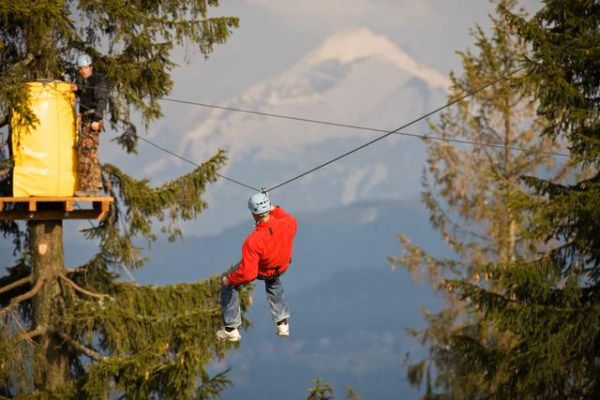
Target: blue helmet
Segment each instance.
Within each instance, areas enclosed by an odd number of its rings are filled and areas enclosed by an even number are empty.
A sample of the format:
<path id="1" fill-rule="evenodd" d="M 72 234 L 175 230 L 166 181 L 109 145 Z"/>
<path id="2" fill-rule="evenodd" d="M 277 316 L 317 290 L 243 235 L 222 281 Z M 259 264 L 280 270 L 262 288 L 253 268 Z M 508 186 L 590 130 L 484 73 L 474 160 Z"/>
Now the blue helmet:
<path id="1" fill-rule="evenodd" d="M 90 56 L 86 54 L 83 54 L 79 56 L 77 60 L 77 66 L 78 68 L 91 65 L 92 64 L 92 60 Z"/>
<path id="2" fill-rule="evenodd" d="M 251 212 L 256 215 L 260 215 L 265 213 L 271 210 L 271 203 L 269 198 L 264 192 L 260 192 L 250 197 L 248 203 L 248 207 Z"/>

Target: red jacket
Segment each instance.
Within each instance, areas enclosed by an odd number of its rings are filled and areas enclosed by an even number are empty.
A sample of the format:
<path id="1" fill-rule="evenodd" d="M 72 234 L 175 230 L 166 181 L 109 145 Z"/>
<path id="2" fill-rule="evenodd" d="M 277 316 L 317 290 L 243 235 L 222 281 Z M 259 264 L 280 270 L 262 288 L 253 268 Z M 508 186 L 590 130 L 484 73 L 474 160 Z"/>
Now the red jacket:
<path id="1" fill-rule="evenodd" d="M 248 237 L 242 247 L 242 258 L 239 267 L 227 275 L 230 284 L 235 286 L 252 281 L 258 277 L 268 278 L 287 270 L 292 256 L 293 240 L 297 230 L 297 220 L 282 208 L 277 207 L 272 210 L 268 221 L 255 224 L 256 228 Z"/>

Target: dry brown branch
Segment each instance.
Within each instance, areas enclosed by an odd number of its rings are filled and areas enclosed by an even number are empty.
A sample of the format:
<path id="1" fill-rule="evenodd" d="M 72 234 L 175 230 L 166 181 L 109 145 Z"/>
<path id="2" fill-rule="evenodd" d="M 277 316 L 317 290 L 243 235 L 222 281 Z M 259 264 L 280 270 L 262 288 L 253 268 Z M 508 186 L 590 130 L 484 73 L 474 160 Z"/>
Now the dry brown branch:
<path id="1" fill-rule="evenodd" d="M 8 306 L 0 310 L 0 316 L 2 316 L 9 311 L 17 306 L 21 302 L 30 298 L 36 295 L 41 289 L 46 279 L 46 275 L 42 274 L 37 280 L 35 284 L 32 289 L 25 293 L 21 295 L 14 297 L 11 301 Z"/>
<path id="2" fill-rule="evenodd" d="M 98 362 L 107 360 L 109 357 L 105 356 L 94 350 L 87 347 L 60 331 L 56 330 L 55 333 L 59 336 L 74 349 L 79 352 Z"/>
<path id="3" fill-rule="evenodd" d="M 13 282 L 0 288 L 0 294 L 7 292 L 13 289 L 26 284 L 29 283 L 30 279 L 31 279 L 31 275 Z"/>
<path id="4" fill-rule="evenodd" d="M 19 339 L 20 341 L 24 340 L 29 342 L 30 344 L 34 344 L 33 339 L 38 336 L 45 334 L 47 332 L 47 328 L 44 326 L 39 326 L 35 328 L 35 329 L 24 332 L 19 335 Z"/>
<path id="5" fill-rule="evenodd" d="M 88 270 L 88 268 L 84 267 L 76 267 L 78 268 L 66 269 L 66 274 L 69 275 L 74 275 L 87 272 Z"/>
<path id="6" fill-rule="evenodd" d="M 112 300 L 114 299 L 110 296 L 105 294 L 100 294 L 89 291 L 83 288 L 78 285 L 73 281 L 67 277 L 63 272 L 59 273 L 59 277 L 65 281 L 70 286 L 75 290 L 88 296 L 97 298 L 101 300 L 105 299 L 106 298 Z"/>

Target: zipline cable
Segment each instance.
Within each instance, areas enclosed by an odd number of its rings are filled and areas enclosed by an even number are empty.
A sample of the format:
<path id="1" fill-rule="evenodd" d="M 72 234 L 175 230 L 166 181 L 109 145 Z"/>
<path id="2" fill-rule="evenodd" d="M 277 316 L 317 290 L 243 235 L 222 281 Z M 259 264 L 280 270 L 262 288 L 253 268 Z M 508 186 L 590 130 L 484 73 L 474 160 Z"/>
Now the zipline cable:
<path id="1" fill-rule="evenodd" d="M 147 139 L 136 134 L 136 137 L 153 146 L 173 156 L 193 165 L 200 168 L 201 165 L 178 154 Z M 259 189 L 236 180 L 215 172 L 216 175 L 223 179 L 241 186 L 258 192 L 261 189 Z"/>
<path id="2" fill-rule="evenodd" d="M 163 98 L 162 100 L 178 103 L 198 106 L 208 108 L 218 109 L 230 111 L 283 119 L 292 120 L 316 124 L 338 127 L 368 131 L 382 133 L 389 133 L 389 130 L 369 127 L 359 125 L 312 119 L 289 115 L 262 112 L 258 111 L 218 105 L 168 98 Z M 524 152 L 529 150 L 517 147 L 508 147 L 499 143 L 493 143 L 469 141 L 464 139 L 449 138 L 438 136 L 433 136 L 425 134 L 414 134 L 403 132 L 394 132 L 394 134 L 430 140 L 435 140 L 465 144 L 506 149 L 520 151 Z M 538 154 L 565 157 L 569 157 L 569 153 L 547 152 L 545 151 Z"/>
<path id="3" fill-rule="evenodd" d="M 352 124 L 341 123 L 329 121 L 313 119 L 283 114 L 270 113 L 258 111 L 198 102 L 171 98 L 164 98 L 160 100 L 208 108 L 217 109 L 263 116 L 275 118 L 291 120 L 316 124 L 375 132 L 380 133 L 389 133 L 390 131 L 385 129 L 375 128 Z M 531 150 L 514 146 L 509 146 L 499 143 L 471 141 L 464 139 L 441 137 L 443 136 L 435 136 L 424 134 L 417 134 L 397 131 L 393 133 L 395 134 L 427 140 L 432 140 L 487 147 L 512 150 L 515 151 L 527 152 Z M 560 157 L 570 157 L 568 153 L 564 153 L 549 151 L 537 151 L 537 154 Z"/>
<path id="4" fill-rule="evenodd" d="M 198 106 L 208 108 L 218 109 L 263 116 L 297 121 L 323 125 L 353 129 L 382 133 L 387 133 L 391 131 L 385 129 L 375 128 L 352 124 L 348 124 L 307 118 L 282 114 L 269 113 L 258 111 L 210 104 L 170 98 L 163 98 L 162 100 L 171 102 Z M 530 151 L 524 148 L 509 146 L 499 143 L 495 143 L 471 141 L 465 139 L 449 138 L 424 134 L 417 134 L 402 132 L 394 132 L 394 134 L 411 137 L 419 138 L 427 140 L 433 140 L 471 145 L 504 149 L 525 152 Z M 569 154 L 549 151 L 541 151 L 537 154 L 561 157 L 569 157 Z"/>
<path id="5" fill-rule="evenodd" d="M 502 144 L 471 141 L 465 139 L 449 138 L 419 134 L 414 134 L 403 132 L 401 130 L 445 109 L 513 75 L 526 66 L 522 66 L 510 72 L 450 102 L 398 128 L 391 131 L 351 124 L 340 123 L 300 117 L 238 108 L 170 98 L 164 98 L 160 100 L 177 103 L 250 114 L 317 124 L 377 132 L 385 134 L 309 170 L 268 189 L 261 189 L 268 191 L 274 190 L 303 177 L 383 139 L 393 134 L 419 138 L 426 140 L 434 140 L 479 146 L 527 152 L 532 150 Z M 161 150 L 195 166 L 200 165 L 180 155 L 136 134 L 136 137 Z M 259 189 L 217 173 L 217 176 L 246 188 L 259 191 Z M 542 151 L 538 154 L 562 157 L 569 157 L 569 154 L 549 151 Z"/>
<path id="6" fill-rule="evenodd" d="M 464 95 L 415 119 L 364 144 L 342 154 L 309 170 L 304 172 L 266 190 L 270 192 L 301 178 L 354 153 L 382 140 L 395 133 L 405 128 L 423 120 L 434 114 L 445 109 L 494 85 L 499 82 L 508 78 L 524 68 L 524 65 L 482 86 L 475 90 L 468 92 Z"/>

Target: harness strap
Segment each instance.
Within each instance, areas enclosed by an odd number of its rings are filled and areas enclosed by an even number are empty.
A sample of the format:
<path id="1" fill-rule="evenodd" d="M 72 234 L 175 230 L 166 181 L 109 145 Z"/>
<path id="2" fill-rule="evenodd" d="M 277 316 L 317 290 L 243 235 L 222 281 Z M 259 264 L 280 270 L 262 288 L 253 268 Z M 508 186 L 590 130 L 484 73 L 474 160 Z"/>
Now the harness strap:
<path id="1" fill-rule="evenodd" d="M 285 271 L 281 273 L 279 271 L 280 267 L 281 266 L 274 268 L 276 271 L 276 273 L 270 276 L 264 276 L 258 275 L 257 278 L 259 280 L 265 281 L 269 280 L 273 280 L 278 278 L 284 274 L 285 272 Z"/>
<path id="2" fill-rule="evenodd" d="M 275 268 L 272 268 L 276 270 L 276 273 L 273 275 L 268 277 L 259 275 L 257 277 L 258 280 L 264 280 L 262 281 L 276 279 L 283 275 L 285 272 L 285 271 L 280 273 L 279 270 L 280 269 L 283 267 L 279 266 Z M 292 262 L 292 258 L 290 258 L 289 264 L 293 263 Z"/>

